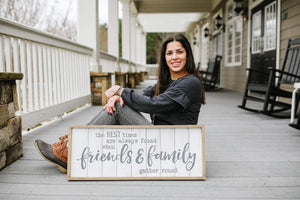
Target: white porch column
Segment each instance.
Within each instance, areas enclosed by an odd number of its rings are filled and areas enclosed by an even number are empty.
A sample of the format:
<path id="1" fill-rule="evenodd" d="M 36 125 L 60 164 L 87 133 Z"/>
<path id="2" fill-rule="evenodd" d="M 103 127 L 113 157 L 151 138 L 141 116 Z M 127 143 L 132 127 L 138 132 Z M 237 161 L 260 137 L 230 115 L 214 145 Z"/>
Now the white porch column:
<path id="1" fill-rule="evenodd" d="M 118 58 L 119 58 L 119 28 L 118 5 L 118 0 L 109 0 L 108 3 L 108 53 Z M 115 67 L 114 71 L 120 71 L 117 61 Z"/>
<path id="2" fill-rule="evenodd" d="M 77 34 L 77 42 L 90 47 L 94 49 L 93 54 L 91 61 L 90 71 L 96 72 L 100 72 L 101 71 L 101 67 L 99 63 L 100 51 L 99 27 L 98 6 L 98 0 L 77 0 Z"/>
<path id="3" fill-rule="evenodd" d="M 142 58 L 141 60 L 142 51 L 141 53 L 142 47 L 142 29 L 140 25 L 138 25 L 136 31 L 136 62 L 137 64 L 141 64 Z"/>
<path id="4" fill-rule="evenodd" d="M 131 14 L 131 24 L 130 22 L 131 28 L 131 36 L 130 34 L 131 39 L 131 43 L 130 47 L 131 51 L 130 56 L 131 54 L 131 58 L 130 60 L 135 63 L 136 63 L 136 17 L 137 17 L 135 13 L 133 14 Z M 131 69 L 134 71 L 136 71 L 136 69 Z"/>
<path id="5" fill-rule="evenodd" d="M 119 57 L 119 31 L 118 12 L 118 0 L 109 0 L 108 3 L 108 53 L 114 56 Z"/>
<path id="6" fill-rule="evenodd" d="M 130 38 L 131 40 L 130 33 L 130 12 L 130 0 L 121 0 L 122 4 L 122 12 L 123 10 L 122 17 L 122 58 L 127 59 L 125 60 L 130 60 L 130 52 L 131 54 L 130 45 Z"/>
<path id="7" fill-rule="evenodd" d="M 147 51 L 146 36 L 147 34 L 144 32 L 142 32 L 142 41 L 141 43 L 142 49 L 141 53 L 142 51 L 142 56 L 141 54 L 142 58 L 141 63 L 142 65 L 146 65 L 146 57 Z"/>

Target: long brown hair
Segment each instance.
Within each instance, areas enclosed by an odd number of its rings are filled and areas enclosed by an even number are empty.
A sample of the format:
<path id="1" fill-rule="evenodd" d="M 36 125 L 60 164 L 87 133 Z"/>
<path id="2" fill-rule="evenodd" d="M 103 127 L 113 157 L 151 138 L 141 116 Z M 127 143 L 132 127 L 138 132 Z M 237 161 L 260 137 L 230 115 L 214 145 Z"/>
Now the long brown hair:
<path id="1" fill-rule="evenodd" d="M 180 34 L 169 37 L 163 44 L 162 43 L 160 54 L 160 59 L 158 69 L 158 79 L 156 87 L 155 96 L 156 96 L 162 93 L 168 88 L 171 77 L 170 73 L 169 68 L 166 62 L 165 56 L 167 44 L 171 42 L 176 41 L 180 42 L 185 50 L 186 50 L 186 54 L 187 58 L 186 59 L 186 63 L 185 67 L 187 72 L 194 75 L 200 79 L 200 80 L 202 84 L 202 81 L 199 73 L 197 69 L 196 68 L 193 56 L 191 47 L 189 42 L 185 36 L 181 34 Z M 205 91 L 203 83 L 202 86 L 202 103 L 205 104 Z"/>

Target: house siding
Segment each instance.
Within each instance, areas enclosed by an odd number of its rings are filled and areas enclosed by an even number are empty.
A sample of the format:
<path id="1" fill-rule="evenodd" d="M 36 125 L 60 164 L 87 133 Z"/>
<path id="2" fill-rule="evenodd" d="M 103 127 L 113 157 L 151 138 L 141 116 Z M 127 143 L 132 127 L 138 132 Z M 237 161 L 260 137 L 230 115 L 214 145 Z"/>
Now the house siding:
<path id="1" fill-rule="evenodd" d="M 247 64 L 247 58 L 248 38 L 248 20 L 244 20 L 243 23 L 243 36 L 242 41 L 243 39 L 242 46 L 242 61 L 240 66 L 229 67 L 225 65 L 225 52 L 222 60 L 222 72 L 221 76 L 222 84 L 221 83 L 222 88 L 228 89 L 240 92 L 244 92 L 247 76 L 246 72 Z M 223 46 L 226 47 L 226 42 L 225 35 L 223 41 Z M 224 47 L 224 53 L 226 50 Z"/>
<path id="2" fill-rule="evenodd" d="M 281 18 L 280 22 L 280 51 L 279 66 L 280 68 L 284 55 L 288 39 L 294 39 L 300 37 L 300 0 L 281 0 L 281 13 L 278 14 L 282 17 L 282 12 L 287 12 L 287 17 L 284 19 Z M 223 57 L 222 64 L 222 72 L 221 76 L 222 84 L 221 84 L 223 88 L 234 90 L 240 92 L 244 92 L 247 77 L 247 73 L 245 69 L 247 68 L 247 59 L 248 36 L 249 32 L 248 27 L 249 20 L 243 22 L 243 41 L 242 62 L 242 66 L 230 67 L 225 66 L 225 57 Z M 223 43 L 224 51 L 226 53 L 225 35 L 224 33 Z M 291 89 L 292 89 L 292 86 L 284 86 Z"/>
<path id="3" fill-rule="evenodd" d="M 248 52 L 248 37 L 250 37 L 250 30 L 248 30 L 248 23 L 250 23 L 250 13 L 248 13 L 248 19 L 243 21 L 243 29 L 242 58 L 242 62 L 240 66 L 236 66 L 230 67 L 225 65 L 226 47 L 226 31 L 222 35 L 223 56 L 221 66 L 221 87 L 227 89 L 233 90 L 239 92 L 244 92 L 246 82 L 247 78 L 247 74 L 246 67 L 247 69 Z M 279 27 L 280 25 L 280 37 L 279 68 L 281 65 L 284 55 L 288 39 L 294 39 L 300 37 L 300 0 L 279 0 L 276 2 L 280 1 L 280 13 L 277 14 L 280 15 Z M 225 16 L 226 6 L 226 2 L 229 0 L 225 0 L 220 2 L 214 9 L 210 16 L 211 16 L 212 16 L 221 9 L 223 10 L 223 16 Z M 213 23 L 213 19 L 211 17 L 207 20 L 210 22 L 210 27 Z M 283 20 L 283 14 L 287 14 L 287 15 Z M 210 49 L 210 53 L 212 53 L 212 49 Z M 289 87 L 292 89 L 292 86 L 286 86 Z M 211 44 L 211 48 L 213 48 Z"/>
<path id="4" fill-rule="evenodd" d="M 279 67 L 281 68 L 288 41 L 290 39 L 300 38 L 300 1 L 298 0 L 282 0 L 281 3 L 281 17 L 283 13 L 287 13 L 287 17 L 284 19 L 281 18 L 280 26 L 280 50 Z M 282 84 L 281 88 L 291 91 L 294 89 L 293 85 L 289 84 Z M 281 98 L 280 97 L 280 101 L 287 103 L 291 103 L 291 99 Z"/>
<path id="5" fill-rule="evenodd" d="M 288 39 L 292 39 L 299 38 L 300 36 L 300 1 L 298 0 L 282 0 L 281 3 L 281 13 L 286 12 L 287 12 L 287 18 L 282 20 L 280 26 L 281 26 L 280 31 L 280 66 L 281 66 L 288 40 Z"/>

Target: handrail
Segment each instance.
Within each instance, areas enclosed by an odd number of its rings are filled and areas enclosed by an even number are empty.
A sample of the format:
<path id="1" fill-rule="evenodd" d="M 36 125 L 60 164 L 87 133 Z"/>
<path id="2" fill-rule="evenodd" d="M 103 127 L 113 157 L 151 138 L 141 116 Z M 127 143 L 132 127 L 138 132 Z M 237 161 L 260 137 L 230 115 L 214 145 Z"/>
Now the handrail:
<path id="1" fill-rule="evenodd" d="M 88 47 L 74 42 L 70 40 L 65 39 L 49 33 L 38 30 L 22 24 L 5 19 L 0 17 L 0 34 L 28 40 L 38 42 L 38 43 L 47 44 L 56 47 L 74 51 L 80 53 L 91 55 L 93 51 L 94 50 Z"/>
<path id="2" fill-rule="evenodd" d="M 106 59 L 112 61 L 116 61 L 119 59 L 117 57 L 107 53 L 108 52 L 100 51 L 100 58 Z"/>
<path id="3" fill-rule="evenodd" d="M 94 50 L 90 48 L 62 38 L 40 31 L 34 29 L 27 26 L 0 18 L 0 71 L 9 72 L 23 73 L 24 77 L 21 81 L 17 81 L 17 88 L 20 110 L 16 113 L 22 116 L 22 127 L 26 129 L 76 108 L 90 102 L 90 59 Z"/>
<path id="4" fill-rule="evenodd" d="M 23 128 L 28 128 L 36 125 L 41 122 L 63 114 L 82 105 L 90 102 L 90 60 L 93 53 L 93 49 L 77 43 L 21 24 L 0 18 L 0 71 L 9 72 L 23 73 L 24 77 L 22 81 L 17 81 L 17 90 L 19 98 L 20 109 L 17 113 L 23 117 L 22 123 Z M 105 52 L 100 52 L 100 63 L 102 67 L 102 72 L 112 73 L 112 84 L 114 84 L 114 73 L 117 71 L 124 73 L 131 72 L 139 72 L 144 66 L 122 58 L 117 57 Z"/>

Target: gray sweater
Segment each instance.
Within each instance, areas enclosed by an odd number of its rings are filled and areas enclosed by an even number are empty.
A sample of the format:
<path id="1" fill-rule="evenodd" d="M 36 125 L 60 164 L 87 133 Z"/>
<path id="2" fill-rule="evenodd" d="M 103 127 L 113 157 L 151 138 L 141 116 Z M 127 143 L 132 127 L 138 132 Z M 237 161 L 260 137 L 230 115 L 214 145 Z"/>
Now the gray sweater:
<path id="1" fill-rule="evenodd" d="M 196 76 L 192 75 L 188 75 L 172 82 L 166 90 L 165 92 L 154 97 L 155 89 L 156 85 L 146 88 L 142 94 L 135 93 L 134 90 L 127 88 L 124 89 L 122 93 L 122 97 L 126 105 L 138 111 L 146 113 L 150 113 L 153 125 L 178 125 L 197 124 L 199 114 L 201 106 L 202 98 L 202 89 L 200 80 Z"/>

